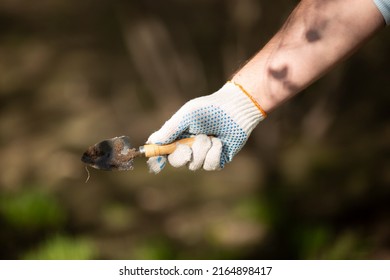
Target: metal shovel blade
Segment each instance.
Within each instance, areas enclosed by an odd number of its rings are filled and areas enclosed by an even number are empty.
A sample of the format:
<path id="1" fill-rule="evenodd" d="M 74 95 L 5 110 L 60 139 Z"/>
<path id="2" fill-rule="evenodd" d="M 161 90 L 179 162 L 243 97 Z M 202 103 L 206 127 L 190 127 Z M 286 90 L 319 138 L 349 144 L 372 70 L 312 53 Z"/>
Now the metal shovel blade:
<path id="1" fill-rule="evenodd" d="M 80 160 L 89 166 L 97 169 L 109 171 L 117 170 L 120 171 L 133 170 L 133 161 L 134 157 L 141 155 L 136 149 L 132 148 L 130 142 L 129 137 L 125 136 L 119 136 L 121 137 L 116 137 L 102 141 L 91 146 L 84 152 Z"/>

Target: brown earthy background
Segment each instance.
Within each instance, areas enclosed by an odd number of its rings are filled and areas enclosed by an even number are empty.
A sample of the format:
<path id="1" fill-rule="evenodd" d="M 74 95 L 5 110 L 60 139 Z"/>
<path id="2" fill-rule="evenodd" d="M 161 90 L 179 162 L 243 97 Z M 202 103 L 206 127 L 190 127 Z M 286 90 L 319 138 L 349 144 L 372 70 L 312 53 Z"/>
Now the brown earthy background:
<path id="1" fill-rule="evenodd" d="M 273 1 L 237 0 L 148 1 L 45 0 L 39 1 L 1 0 L 0 5 L 0 253 L 2 259 L 355 259 L 390 259 L 390 129 L 389 125 L 390 83 L 390 30 L 384 30 L 354 55 L 304 92 L 274 112 L 255 129 L 247 145 L 222 172 L 196 172 L 168 167 L 159 175 L 148 174 L 145 159 L 137 159 L 132 172 L 107 172 L 92 170 L 89 182 L 85 183 L 87 174 L 79 158 L 86 147 L 98 141 L 120 135 L 130 135 L 134 145 L 140 145 L 187 100 L 214 92 L 277 31 L 298 1 L 279 0 Z"/>

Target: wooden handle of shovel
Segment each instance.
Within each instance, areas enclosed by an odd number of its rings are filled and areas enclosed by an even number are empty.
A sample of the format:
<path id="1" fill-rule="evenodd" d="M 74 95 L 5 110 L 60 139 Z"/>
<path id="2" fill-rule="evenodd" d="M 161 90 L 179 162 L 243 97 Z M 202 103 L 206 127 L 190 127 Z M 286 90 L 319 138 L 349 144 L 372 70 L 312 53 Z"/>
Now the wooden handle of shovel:
<path id="1" fill-rule="evenodd" d="M 194 141 L 196 139 L 192 137 L 190 138 L 184 138 L 182 139 L 166 145 L 164 145 L 148 144 L 143 146 L 143 150 L 146 157 L 151 157 L 170 154 L 174 152 L 178 144 L 184 144 L 189 146 L 193 146 L 192 145 Z"/>

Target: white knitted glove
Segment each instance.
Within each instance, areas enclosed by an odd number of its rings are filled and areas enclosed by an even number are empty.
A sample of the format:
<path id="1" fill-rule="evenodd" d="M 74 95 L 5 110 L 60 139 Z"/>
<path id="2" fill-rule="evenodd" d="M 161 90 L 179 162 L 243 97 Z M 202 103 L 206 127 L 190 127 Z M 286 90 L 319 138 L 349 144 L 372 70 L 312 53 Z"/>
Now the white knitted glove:
<path id="1" fill-rule="evenodd" d="M 146 143 L 161 144 L 167 144 L 179 139 L 195 136 L 195 140 L 192 147 L 185 145 L 179 145 L 173 153 L 168 156 L 168 160 L 171 165 L 175 167 L 179 167 L 188 164 L 189 169 L 196 170 L 202 167 L 206 170 L 216 170 L 224 167 L 226 163 L 230 162 L 237 153 L 244 145 L 253 129 L 266 115 L 258 104 L 241 86 L 231 82 L 227 82 L 221 89 L 210 95 L 192 99 L 183 106 L 157 131 L 151 135 Z M 167 156 L 151 157 L 148 161 L 150 171 L 156 173 L 160 172 L 166 164 Z"/>

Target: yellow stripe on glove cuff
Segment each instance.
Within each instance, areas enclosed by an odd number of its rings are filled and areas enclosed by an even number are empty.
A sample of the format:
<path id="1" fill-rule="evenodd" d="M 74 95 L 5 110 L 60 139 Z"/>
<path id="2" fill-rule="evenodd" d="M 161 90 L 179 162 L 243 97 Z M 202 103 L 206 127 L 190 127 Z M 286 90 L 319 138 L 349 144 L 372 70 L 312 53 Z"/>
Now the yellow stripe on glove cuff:
<path id="1" fill-rule="evenodd" d="M 245 90 L 243 86 L 233 81 L 228 81 L 228 82 L 233 84 L 239 88 L 255 105 L 259 110 L 263 116 L 263 118 L 266 118 L 267 116 L 267 114 L 260 105 L 251 94 L 250 94 Z"/>

